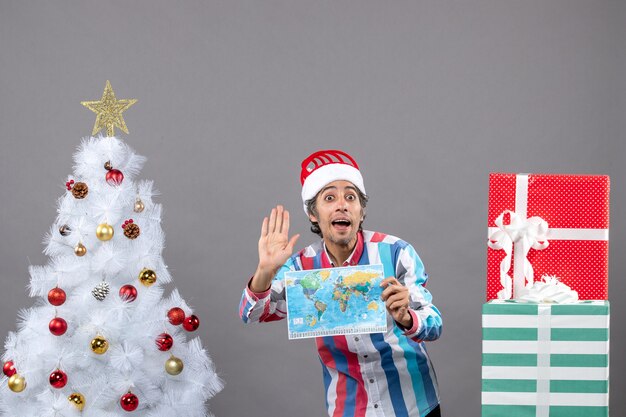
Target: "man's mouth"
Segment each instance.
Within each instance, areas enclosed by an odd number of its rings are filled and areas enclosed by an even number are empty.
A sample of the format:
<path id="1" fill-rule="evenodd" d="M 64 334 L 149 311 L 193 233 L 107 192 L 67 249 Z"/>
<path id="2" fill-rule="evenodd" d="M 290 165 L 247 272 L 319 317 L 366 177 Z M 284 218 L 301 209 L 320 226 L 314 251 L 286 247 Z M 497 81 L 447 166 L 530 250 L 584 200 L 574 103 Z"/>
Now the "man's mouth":
<path id="1" fill-rule="evenodd" d="M 340 229 L 346 229 L 351 226 L 351 221 L 347 219 L 335 219 L 337 220 L 333 220 L 331 223 L 335 228 Z"/>

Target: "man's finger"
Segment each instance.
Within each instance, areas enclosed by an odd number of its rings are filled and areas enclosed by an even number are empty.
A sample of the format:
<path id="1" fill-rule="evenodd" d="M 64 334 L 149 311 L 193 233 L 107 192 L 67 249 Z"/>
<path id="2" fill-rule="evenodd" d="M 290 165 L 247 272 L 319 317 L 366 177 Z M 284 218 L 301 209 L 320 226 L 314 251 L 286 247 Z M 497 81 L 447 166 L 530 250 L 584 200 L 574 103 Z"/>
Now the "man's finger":
<path id="1" fill-rule="evenodd" d="M 406 302 L 400 301 L 396 301 L 394 302 L 387 307 L 391 310 L 409 309 L 408 308 L 408 306 Z"/>
<path id="2" fill-rule="evenodd" d="M 384 288 L 388 287 L 389 285 L 398 284 L 400 284 L 399 283 L 395 277 L 388 277 L 381 281 L 381 282 L 380 286 Z"/>
<path id="3" fill-rule="evenodd" d="M 268 233 L 273 233 L 275 229 L 276 223 L 276 208 L 273 208 L 271 211 L 269 221 L 268 229 Z"/>
<path id="4" fill-rule="evenodd" d="M 383 291 L 381 295 L 382 300 L 385 301 L 386 301 L 388 297 L 398 291 L 397 287 L 392 286 L 394 285 L 388 285 Z"/>
<path id="5" fill-rule="evenodd" d="M 261 237 L 267 236 L 268 232 L 268 218 L 266 217 L 264 217 L 262 224 L 261 233 Z"/>
<path id="6" fill-rule="evenodd" d="M 397 302 L 401 302 L 405 304 L 408 303 L 408 298 L 405 294 L 399 293 L 395 293 L 387 298 L 386 303 L 387 306 L 391 306 L 393 304 Z"/>
<path id="7" fill-rule="evenodd" d="M 293 249 L 295 245 L 296 242 L 300 236 L 300 234 L 295 234 L 290 240 L 287 246 L 287 250 L 288 249 L 290 253 L 293 253 Z"/>
<path id="8" fill-rule="evenodd" d="M 384 301 L 385 300 L 390 296 L 390 295 L 401 292 L 407 288 L 401 285 L 391 284 L 384 289 L 381 295 Z"/>
<path id="9" fill-rule="evenodd" d="M 283 214 L 282 225 L 280 232 L 288 236 L 289 229 L 290 225 L 289 213 L 288 210 L 284 210 Z"/>
<path id="10" fill-rule="evenodd" d="M 283 214 L 284 210 L 282 205 L 278 205 L 277 207 L 276 218 L 276 223 L 275 232 L 277 233 L 281 233 L 282 226 L 283 222 Z"/>

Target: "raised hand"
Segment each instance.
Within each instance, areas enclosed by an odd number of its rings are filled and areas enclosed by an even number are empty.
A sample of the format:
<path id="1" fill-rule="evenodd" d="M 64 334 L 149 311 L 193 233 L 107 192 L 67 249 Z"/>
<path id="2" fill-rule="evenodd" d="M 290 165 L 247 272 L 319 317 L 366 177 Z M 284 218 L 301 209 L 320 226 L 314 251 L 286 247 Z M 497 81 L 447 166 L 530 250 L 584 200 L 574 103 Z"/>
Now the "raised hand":
<path id="1" fill-rule="evenodd" d="M 270 216 L 263 219 L 260 238 L 258 243 L 259 263 L 254 276 L 250 284 L 250 289 L 255 292 L 262 292 L 267 290 L 270 286 L 273 278 L 279 269 L 287 260 L 291 256 L 296 242 L 300 235 L 296 234 L 290 239 L 288 234 L 289 230 L 289 213 L 281 204 L 271 210 Z"/>

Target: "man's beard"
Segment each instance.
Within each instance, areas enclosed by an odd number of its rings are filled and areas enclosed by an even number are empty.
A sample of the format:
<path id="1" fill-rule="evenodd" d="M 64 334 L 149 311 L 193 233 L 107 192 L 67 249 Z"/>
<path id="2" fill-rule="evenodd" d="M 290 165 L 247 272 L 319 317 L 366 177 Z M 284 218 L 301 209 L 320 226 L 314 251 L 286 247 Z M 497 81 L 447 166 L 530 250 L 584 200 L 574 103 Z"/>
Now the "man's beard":
<path id="1" fill-rule="evenodd" d="M 342 247 L 349 248 L 356 240 L 356 235 L 352 236 L 348 236 L 340 238 L 332 237 L 332 233 L 328 238 L 332 243 Z"/>

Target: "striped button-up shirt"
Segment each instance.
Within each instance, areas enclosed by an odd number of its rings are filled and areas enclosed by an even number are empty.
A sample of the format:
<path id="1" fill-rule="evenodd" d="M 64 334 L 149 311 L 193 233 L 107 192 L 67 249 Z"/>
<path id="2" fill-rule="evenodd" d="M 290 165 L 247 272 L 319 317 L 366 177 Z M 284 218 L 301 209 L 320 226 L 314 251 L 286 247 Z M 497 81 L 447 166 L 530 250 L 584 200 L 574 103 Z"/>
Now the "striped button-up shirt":
<path id="1" fill-rule="evenodd" d="M 323 378 L 326 390 L 326 401 L 329 417 L 378 417 L 425 416 L 439 404 L 439 393 L 435 373 L 423 342 L 436 340 L 442 332 L 442 320 L 439 311 L 433 304 L 430 292 L 424 287 L 428 278 L 421 260 L 411 245 L 396 237 L 374 232 L 365 231 L 358 234 L 357 246 L 343 266 L 382 264 L 386 277 L 393 276 L 410 290 L 410 312 L 413 318 L 413 328 L 403 329 L 387 313 L 388 331 L 384 333 L 318 337 L 316 342 L 323 371 Z M 290 257 L 275 276 L 270 289 L 263 293 L 254 293 L 248 287 L 244 291 L 240 306 L 240 315 L 244 322 L 269 322 L 286 318 L 286 307 L 284 277 L 285 271 L 316 269 L 333 267 L 323 242 L 319 241 Z"/>

